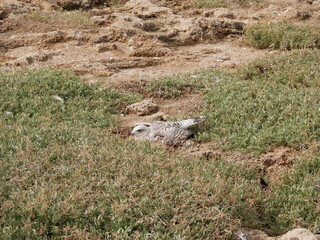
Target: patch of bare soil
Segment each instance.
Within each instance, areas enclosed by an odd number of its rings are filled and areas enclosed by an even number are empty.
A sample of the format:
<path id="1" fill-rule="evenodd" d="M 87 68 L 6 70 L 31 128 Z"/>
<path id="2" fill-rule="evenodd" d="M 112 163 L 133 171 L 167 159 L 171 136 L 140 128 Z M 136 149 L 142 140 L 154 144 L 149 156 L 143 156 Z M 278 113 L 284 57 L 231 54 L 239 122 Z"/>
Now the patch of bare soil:
<path id="1" fill-rule="evenodd" d="M 286 147 L 278 147 L 269 152 L 265 154 L 262 154 L 257 160 L 258 162 L 264 175 L 268 176 L 269 180 L 269 184 L 272 184 L 282 179 L 283 175 L 284 175 L 286 170 L 292 166 L 293 162 L 298 160 L 300 157 L 298 152 L 293 149 Z"/>

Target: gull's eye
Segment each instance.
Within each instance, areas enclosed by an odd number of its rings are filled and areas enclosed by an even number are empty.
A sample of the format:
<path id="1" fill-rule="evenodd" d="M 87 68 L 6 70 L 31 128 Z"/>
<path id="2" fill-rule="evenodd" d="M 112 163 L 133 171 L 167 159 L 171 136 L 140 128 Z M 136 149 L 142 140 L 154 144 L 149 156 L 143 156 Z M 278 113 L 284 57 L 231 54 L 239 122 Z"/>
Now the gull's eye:
<path id="1" fill-rule="evenodd" d="M 137 132 L 142 132 L 142 129 L 138 129 Z"/>

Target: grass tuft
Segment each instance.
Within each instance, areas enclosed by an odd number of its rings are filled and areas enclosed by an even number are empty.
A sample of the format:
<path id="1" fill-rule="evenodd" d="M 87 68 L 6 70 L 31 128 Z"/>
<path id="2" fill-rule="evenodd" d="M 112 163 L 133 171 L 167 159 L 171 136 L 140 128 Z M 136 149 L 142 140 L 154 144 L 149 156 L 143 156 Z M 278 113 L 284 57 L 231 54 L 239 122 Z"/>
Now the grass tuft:
<path id="1" fill-rule="evenodd" d="M 237 5 L 243 7 L 248 7 L 262 2 L 262 0 L 226 0 L 228 1 L 222 0 L 197 0 L 194 5 L 198 8 L 223 8 L 232 6 Z"/>
<path id="2" fill-rule="evenodd" d="M 320 48 L 320 27 L 300 26 L 296 25 L 292 23 L 286 22 L 278 22 L 276 23 L 260 23 L 246 27 L 244 33 L 244 42 L 251 46 L 258 48 L 268 48 L 286 50 L 296 49 L 313 48 Z"/>
<path id="3" fill-rule="evenodd" d="M 95 27 L 94 23 L 92 22 L 91 17 L 87 12 L 80 10 L 77 10 L 73 11 L 58 11 L 50 13 L 42 12 L 44 11 L 35 11 L 26 15 L 23 17 L 25 21 L 35 23 L 41 23 L 65 26 L 72 27 L 88 28 Z"/>

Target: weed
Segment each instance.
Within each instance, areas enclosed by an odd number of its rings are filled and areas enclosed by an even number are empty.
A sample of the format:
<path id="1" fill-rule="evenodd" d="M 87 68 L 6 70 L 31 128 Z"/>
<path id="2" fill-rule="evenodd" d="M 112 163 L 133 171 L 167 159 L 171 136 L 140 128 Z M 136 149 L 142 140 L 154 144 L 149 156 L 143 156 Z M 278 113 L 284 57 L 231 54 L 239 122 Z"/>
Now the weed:
<path id="1" fill-rule="evenodd" d="M 260 23 L 246 27 L 244 33 L 244 41 L 249 45 L 253 46 L 257 48 L 268 48 L 286 50 L 306 48 L 320 48 L 320 28 L 316 27 L 304 26 L 298 26 L 292 23 L 284 22 L 278 22 L 276 23 Z"/>

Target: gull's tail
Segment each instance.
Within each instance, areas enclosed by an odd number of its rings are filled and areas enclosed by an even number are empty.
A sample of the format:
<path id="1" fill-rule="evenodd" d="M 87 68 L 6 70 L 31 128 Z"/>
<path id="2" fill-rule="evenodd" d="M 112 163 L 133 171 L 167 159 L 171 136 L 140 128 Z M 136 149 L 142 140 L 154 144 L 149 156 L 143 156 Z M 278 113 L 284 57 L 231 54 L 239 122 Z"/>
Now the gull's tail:
<path id="1" fill-rule="evenodd" d="M 176 123 L 180 126 L 180 128 L 184 129 L 188 129 L 190 127 L 194 125 L 196 125 L 205 121 L 206 120 L 204 116 L 199 116 L 191 119 L 183 120 Z"/>

